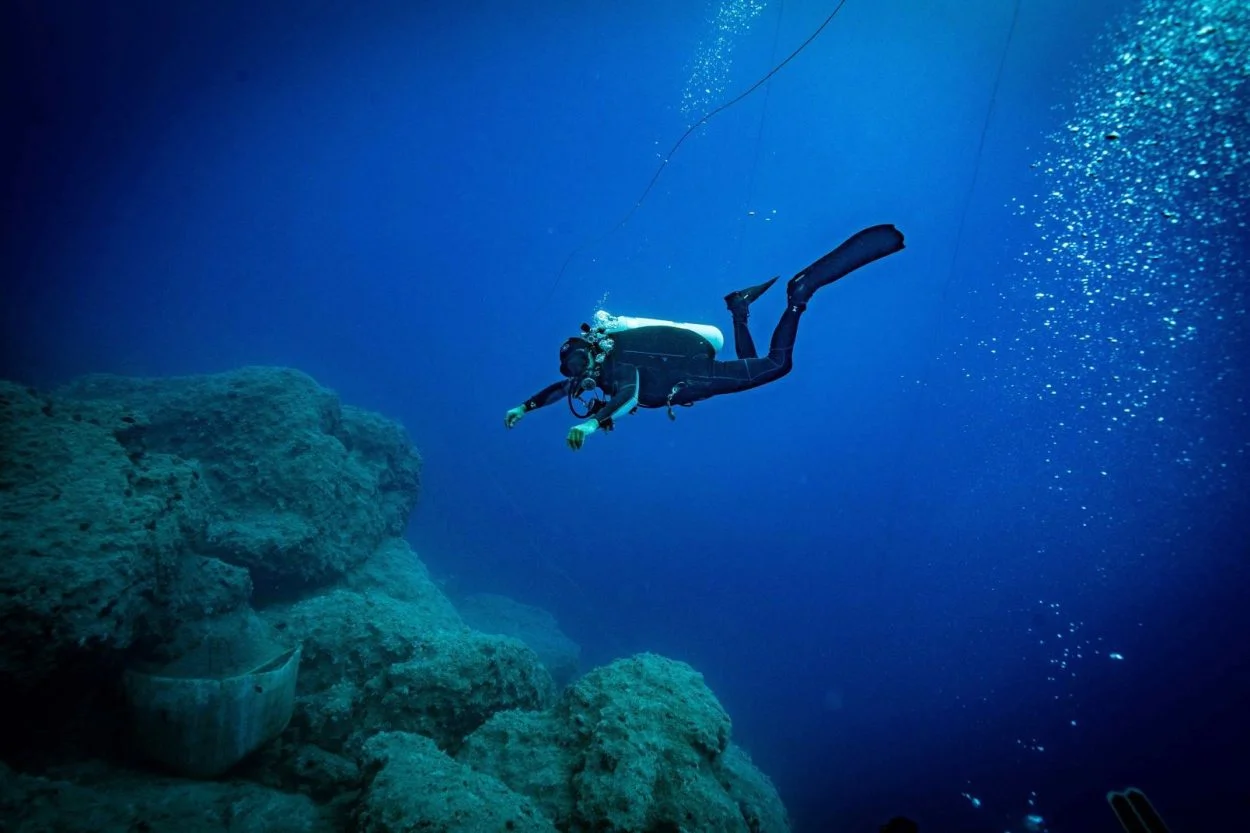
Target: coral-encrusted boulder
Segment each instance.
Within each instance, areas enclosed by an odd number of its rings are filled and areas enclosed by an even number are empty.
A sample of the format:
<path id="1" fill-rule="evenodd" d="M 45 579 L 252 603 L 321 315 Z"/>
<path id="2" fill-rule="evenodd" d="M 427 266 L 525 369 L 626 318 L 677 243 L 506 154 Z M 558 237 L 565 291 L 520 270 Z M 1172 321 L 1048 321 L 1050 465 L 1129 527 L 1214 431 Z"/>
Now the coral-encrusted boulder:
<path id="1" fill-rule="evenodd" d="M 561 630 L 554 616 L 546 610 L 522 603 L 502 595 L 481 593 L 470 595 L 456 602 L 457 609 L 470 627 L 483 632 L 514 636 L 533 648 L 558 685 L 562 687 L 574 679 L 579 669 L 580 647 Z"/>
<path id="2" fill-rule="evenodd" d="M 377 734 L 365 744 L 362 754 L 363 767 L 369 782 L 356 814 L 356 829 L 361 833 L 407 833 L 420 830 L 442 833 L 509 833 L 557 833 L 555 829 L 530 800 L 511 791 L 496 779 L 473 770 L 449 757 L 427 738 L 402 731 Z"/>
<path id="3" fill-rule="evenodd" d="M 789 828 L 786 812 L 772 784 L 730 740 L 731 721 L 699 674 L 686 664 L 645 653 L 592 671 L 567 690 L 555 708 L 544 712 L 503 712 L 492 717 L 465 742 L 456 759 L 500 780 L 514 791 L 531 798 L 560 829 L 628 833 L 655 830 L 697 830 L 712 833 L 785 833 Z"/>
<path id="4" fill-rule="evenodd" d="M 144 416 L 116 402 L 81 402 L 38 393 L 9 383 L 0 384 L 0 618 L 4 631 L 0 649 L 0 686 L 9 692 L 35 689 L 57 670 L 98 668 L 116 662 L 140 640 L 157 641 L 180 623 L 229 613 L 245 606 L 252 587 L 245 571 L 189 552 L 187 547 L 202 537 L 212 505 L 201 469 L 194 462 L 161 453 L 138 454 L 126 449 L 131 437 L 144 430 Z"/>
<path id="5" fill-rule="evenodd" d="M 249 783 L 197 782 L 112 769 L 99 765 L 82 765 L 39 776 L 17 773 L 0 764 L 0 829 L 33 833 L 57 831 L 96 831 L 100 833 L 176 831 L 180 833 L 333 833 L 341 828 L 328 813 L 307 797 L 280 792 Z"/>
<path id="6" fill-rule="evenodd" d="M 396 599 L 376 591 L 335 590 L 291 605 L 270 608 L 262 614 L 277 630 L 304 645 L 296 709 L 289 735 L 334 753 L 354 750 L 371 733 L 387 729 L 413 732 L 432 738 L 441 748 L 452 751 L 495 712 L 512 709 L 539 709 L 551 704 L 554 684 L 532 650 L 516 639 L 479 633 L 463 626 L 448 603 L 446 609 Z"/>
<path id="7" fill-rule="evenodd" d="M 258 586 L 274 578 L 321 584 L 337 579 L 357 565 L 385 539 L 401 535 L 419 495 L 420 458 L 399 425 L 375 414 L 341 404 L 337 396 L 301 372 L 283 368 L 256 367 L 212 375 L 156 379 L 96 375 L 80 378 L 57 392 L 62 397 L 86 401 L 113 401 L 141 414 L 141 424 L 121 438 L 128 455 L 163 454 L 195 463 L 212 495 L 200 552 L 249 569 Z"/>

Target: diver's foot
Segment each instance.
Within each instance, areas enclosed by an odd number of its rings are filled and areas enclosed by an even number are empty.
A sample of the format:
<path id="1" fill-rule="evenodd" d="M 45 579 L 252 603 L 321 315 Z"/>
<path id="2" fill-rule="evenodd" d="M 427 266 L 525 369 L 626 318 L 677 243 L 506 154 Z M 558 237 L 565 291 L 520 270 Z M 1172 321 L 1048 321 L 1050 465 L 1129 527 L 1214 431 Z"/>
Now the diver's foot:
<path id="1" fill-rule="evenodd" d="M 741 290 L 729 293 L 724 299 L 729 310 L 735 314 L 746 311 L 750 304 L 761 296 L 778 280 L 779 276 L 760 284 Z"/>
<path id="2" fill-rule="evenodd" d="M 867 228 L 855 234 L 835 249 L 792 278 L 787 286 L 788 300 L 792 305 L 805 306 L 815 292 L 820 288 L 834 282 L 859 268 L 904 248 L 904 236 L 890 223 Z"/>

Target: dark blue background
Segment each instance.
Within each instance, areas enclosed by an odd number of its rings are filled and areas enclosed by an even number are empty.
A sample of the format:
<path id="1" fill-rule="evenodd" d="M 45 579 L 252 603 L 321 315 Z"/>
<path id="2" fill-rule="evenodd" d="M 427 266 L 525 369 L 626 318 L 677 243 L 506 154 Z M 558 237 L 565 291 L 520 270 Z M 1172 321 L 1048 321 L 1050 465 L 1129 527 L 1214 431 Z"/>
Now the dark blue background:
<path id="1" fill-rule="evenodd" d="M 1040 379 L 974 345 L 1022 327 L 1010 304 L 1032 227 L 1004 206 L 1040 186 L 1031 164 L 1062 119 L 1052 109 L 1081 79 L 1097 34 L 1127 5 L 1109 0 L 1024 3 L 975 179 L 978 143 L 1013 9 L 1007 2 L 850 2 L 828 29 L 771 83 L 691 136 L 626 226 L 610 234 L 685 127 L 679 99 L 717 4 L 669 3 L 12 2 L 5 3 L 6 109 L 1 373 L 42 386 L 88 371 L 164 376 L 276 363 L 304 369 L 350 402 L 401 419 L 426 458 L 425 492 L 410 529 L 414 545 L 454 591 L 499 590 L 553 610 L 593 664 L 648 649 L 698 667 L 734 718 L 736 737 L 775 780 L 801 831 L 868 831 L 896 812 L 916 815 L 925 831 L 1018 829 L 1031 797 L 1053 831 L 1114 830 L 1102 793 L 1132 783 L 1145 787 L 1177 831 L 1205 829 L 1250 811 L 1247 797 L 1245 478 L 1245 403 L 1222 401 L 1168 415 L 1233 461 L 1215 484 L 1173 461 L 1169 436 L 1127 429 L 1096 445 L 1055 427 L 1074 418 L 1068 404 L 1019 396 Z M 730 325 L 720 297 L 773 274 L 791 275 L 859 227 L 893 221 L 909 248 L 821 294 L 803 320 L 794 374 L 772 386 L 680 411 L 675 422 L 644 412 L 574 455 L 562 443 L 572 418 L 558 406 L 505 433 L 502 413 L 556 377 L 556 347 L 607 292 L 612 312 Z M 809 35 L 832 5 L 774 1 L 735 43 L 727 95 L 743 89 Z M 1238 375 L 1243 322 L 1193 348 Z M 1052 487 L 1056 455 L 1108 470 Z M 752 327 L 762 344 L 782 306 L 777 289 L 757 304 Z"/>

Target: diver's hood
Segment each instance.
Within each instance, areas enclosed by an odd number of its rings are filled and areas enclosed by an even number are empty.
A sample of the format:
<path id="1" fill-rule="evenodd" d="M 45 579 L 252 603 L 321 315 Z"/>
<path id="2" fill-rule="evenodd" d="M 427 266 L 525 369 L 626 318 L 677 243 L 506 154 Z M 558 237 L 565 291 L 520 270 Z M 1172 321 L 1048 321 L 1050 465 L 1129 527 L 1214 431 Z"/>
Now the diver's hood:
<path id="1" fill-rule="evenodd" d="M 591 345 L 587 340 L 577 337 L 570 337 L 562 345 L 560 349 L 560 371 L 563 376 L 570 378 L 583 375 L 591 368 Z M 571 363 L 579 352 L 582 356 L 582 367 L 578 372 L 571 367 Z"/>

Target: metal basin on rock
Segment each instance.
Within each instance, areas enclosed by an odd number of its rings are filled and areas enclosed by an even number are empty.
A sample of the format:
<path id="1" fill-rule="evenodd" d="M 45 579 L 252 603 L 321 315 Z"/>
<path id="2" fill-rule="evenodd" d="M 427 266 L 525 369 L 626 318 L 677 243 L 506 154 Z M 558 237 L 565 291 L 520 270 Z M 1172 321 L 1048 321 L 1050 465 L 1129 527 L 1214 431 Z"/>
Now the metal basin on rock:
<path id="1" fill-rule="evenodd" d="M 210 778 L 222 774 L 286 728 L 293 711 L 301 648 L 296 646 L 243 671 L 220 676 L 188 675 L 197 663 L 181 663 L 152 673 L 133 669 L 126 671 L 124 685 L 133 721 L 136 742 L 145 755 L 179 773 L 193 777 Z M 200 663 L 201 671 L 214 663 Z"/>

